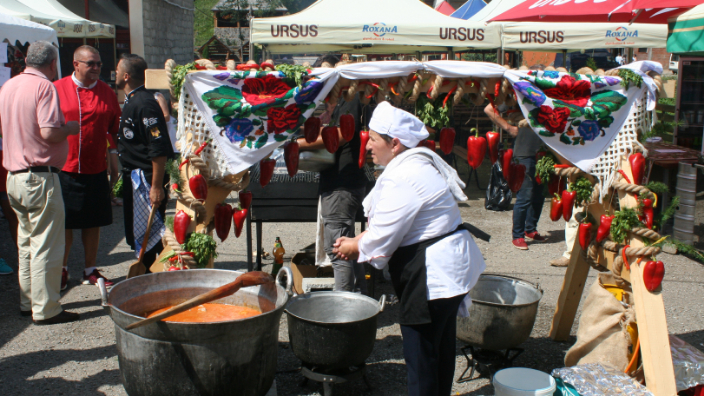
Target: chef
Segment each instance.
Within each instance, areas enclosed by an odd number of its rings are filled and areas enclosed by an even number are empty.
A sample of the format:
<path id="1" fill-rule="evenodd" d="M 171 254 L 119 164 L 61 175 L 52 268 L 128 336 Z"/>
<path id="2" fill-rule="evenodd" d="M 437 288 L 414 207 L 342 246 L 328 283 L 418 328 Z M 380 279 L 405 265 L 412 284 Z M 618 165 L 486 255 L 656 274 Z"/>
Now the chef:
<path id="1" fill-rule="evenodd" d="M 454 170 L 432 150 L 416 146 L 429 135 L 423 123 L 411 113 L 395 108 L 387 102 L 383 102 L 375 109 L 370 122 L 370 139 L 366 147 L 371 152 L 374 163 L 385 167 L 374 188 L 364 200 L 363 206 L 370 223 L 367 231 L 354 238 L 340 237 L 336 242 L 334 251 L 342 257 L 369 263 L 379 270 L 388 266 L 394 288 L 400 300 L 401 315 L 400 319 L 405 359 L 408 372 L 408 395 L 451 395 L 455 363 L 456 315 L 466 316 L 470 300 L 468 293 L 486 267 L 479 248 L 463 225 L 457 202 L 467 200 L 462 190 L 465 186 Z"/>

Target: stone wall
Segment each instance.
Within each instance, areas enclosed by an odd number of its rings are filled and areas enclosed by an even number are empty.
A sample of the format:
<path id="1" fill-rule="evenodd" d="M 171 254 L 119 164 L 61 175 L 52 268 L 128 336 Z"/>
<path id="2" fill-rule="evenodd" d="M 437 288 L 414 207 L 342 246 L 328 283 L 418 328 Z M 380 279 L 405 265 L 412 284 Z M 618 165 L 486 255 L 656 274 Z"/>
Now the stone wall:
<path id="1" fill-rule="evenodd" d="M 150 68 L 163 68 L 166 59 L 173 59 L 179 64 L 185 64 L 193 61 L 194 31 L 194 0 L 168 0 L 168 4 L 165 0 L 142 0 L 143 12 L 144 56 Z"/>

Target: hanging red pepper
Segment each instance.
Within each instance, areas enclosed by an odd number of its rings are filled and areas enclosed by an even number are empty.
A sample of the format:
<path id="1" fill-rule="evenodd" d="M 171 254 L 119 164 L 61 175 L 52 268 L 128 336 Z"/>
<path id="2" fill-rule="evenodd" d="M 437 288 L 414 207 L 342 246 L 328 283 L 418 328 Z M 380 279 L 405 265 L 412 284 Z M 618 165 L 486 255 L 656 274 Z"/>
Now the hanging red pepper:
<path id="1" fill-rule="evenodd" d="M 427 140 L 427 139 L 420 143 L 432 151 L 435 152 L 436 146 L 436 144 L 434 140 Z"/>
<path id="2" fill-rule="evenodd" d="M 322 133 L 323 141 L 326 148 L 328 152 L 332 153 L 336 152 L 339 146 L 339 139 L 338 128 L 334 126 L 328 126 L 322 129 Z"/>
<path id="3" fill-rule="evenodd" d="M 610 235 L 610 231 L 612 223 L 615 217 L 614 214 L 610 216 L 606 214 L 600 216 L 600 222 L 597 230 L 596 243 L 600 243 Z"/>
<path id="4" fill-rule="evenodd" d="M 304 126 L 304 138 L 307 143 L 312 143 L 316 141 L 320 133 L 321 122 L 320 118 L 316 117 L 310 117 L 305 121 Z"/>
<path id="5" fill-rule="evenodd" d="M 536 153 L 536 161 L 538 161 L 547 155 L 547 152 L 541 150 Z"/>
<path id="6" fill-rule="evenodd" d="M 244 222 L 247 216 L 248 210 L 246 209 L 241 209 L 239 208 L 233 211 L 233 219 L 235 227 L 235 235 L 238 239 L 241 234 L 241 232 L 243 228 Z"/>
<path id="7" fill-rule="evenodd" d="M 238 193 L 239 201 L 240 205 L 245 209 L 249 209 L 251 205 L 253 196 L 251 191 L 247 191 L 243 190 Z"/>
<path id="8" fill-rule="evenodd" d="M 276 160 L 269 158 L 260 160 L 260 174 L 259 181 L 261 186 L 264 187 L 269 183 L 273 175 L 274 169 L 276 165 Z"/>
<path id="9" fill-rule="evenodd" d="M 562 217 L 563 211 L 563 203 L 561 198 L 558 194 L 554 194 L 554 196 L 551 201 L 550 217 L 553 222 L 558 221 Z"/>
<path id="10" fill-rule="evenodd" d="M 192 194 L 195 199 L 199 200 L 203 200 L 203 201 L 207 199 L 208 190 L 207 183 L 206 179 L 200 174 L 196 174 L 189 179 L 189 187 Z"/>
<path id="11" fill-rule="evenodd" d="M 500 134 L 496 132 L 486 132 L 486 138 L 488 146 L 488 150 L 490 159 L 492 165 L 497 161 L 498 157 L 498 151 Z"/>
<path id="12" fill-rule="evenodd" d="M 629 156 L 629 162 L 631 167 L 631 171 L 633 176 L 633 183 L 638 185 L 642 185 L 645 168 L 645 158 L 642 153 L 636 153 Z"/>
<path id="13" fill-rule="evenodd" d="M 536 171 L 535 179 L 537 184 L 542 184 L 542 180 L 537 173 Z"/>
<path id="14" fill-rule="evenodd" d="M 181 244 L 185 243 L 186 239 L 186 233 L 188 229 L 191 222 L 191 217 L 187 213 L 182 210 L 178 210 L 180 211 L 174 216 L 174 235 L 178 243 Z"/>
<path id="15" fill-rule="evenodd" d="M 452 151 L 454 145 L 456 134 L 455 129 L 450 127 L 446 127 L 441 129 L 439 136 L 440 148 L 445 155 L 449 155 Z"/>
<path id="16" fill-rule="evenodd" d="M 494 96 L 497 97 L 500 95 L 501 81 L 502 80 L 500 80 L 496 82 L 494 92 Z"/>
<path id="17" fill-rule="evenodd" d="M 355 128 L 355 123 L 354 116 L 350 114 L 346 114 L 339 117 L 340 131 L 343 139 L 348 142 L 354 138 Z"/>
<path id="18" fill-rule="evenodd" d="M 298 171 L 299 155 L 299 144 L 295 141 L 290 141 L 284 148 L 284 157 L 286 166 L 290 177 L 294 177 Z"/>
<path id="19" fill-rule="evenodd" d="M 513 160 L 513 149 L 507 149 L 501 151 L 503 152 L 502 159 L 502 169 L 504 178 L 509 184 L 511 180 L 511 164 Z"/>
<path id="20" fill-rule="evenodd" d="M 662 261 L 648 261 L 645 265 L 643 272 L 643 279 L 647 290 L 651 292 L 655 291 L 661 284 L 664 277 L 665 271 L 664 265 Z"/>
<path id="21" fill-rule="evenodd" d="M 576 191 L 564 190 L 561 195 L 563 202 L 563 219 L 568 222 L 572 216 L 573 208 L 576 197 Z"/>
<path id="22" fill-rule="evenodd" d="M 486 151 L 486 141 L 484 137 L 480 137 L 476 128 L 472 128 L 470 132 L 475 132 L 475 136 L 470 136 L 467 141 L 467 159 L 470 166 L 474 169 L 478 169 L 482 162 L 484 158 Z"/>
<path id="23" fill-rule="evenodd" d="M 205 141 L 204 141 L 198 149 L 197 148 L 193 154 L 196 156 L 200 155 L 200 154 L 211 141 L 213 139 L 209 139 Z M 188 162 L 188 158 L 187 158 L 183 160 L 179 166 L 179 170 L 181 170 L 183 166 L 184 165 Z"/>
<path id="24" fill-rule="evenodd" d="M 581 247 L 583 251 L 586 251 L 588 247 L 591 242 L 591 232 L 592 224 L 588 222 L 584 222 L 579 224 L 579 233 L 578 235 L 580 247 Z"/>
<path id="25" fill-rule="evenodd" d="M 526 169 L 525 165 L 516 163 L 512 163 L 510 166 L 510 173 L 511 175 L 510 180 L 508 183 L 510 188 L 513 193 L 517 193 L 520 190 L 525 178 Z"/>
<path id="26" fill-rule="evenodd" d="M 654 200 L 646 198 L 642 200 L 643 206 L 642 210 L 644 219 L 643 219 L 645 224 L 648 229 L 652 229 L 654 220 L 654 216 L 653 201 Z"/>
<path id="27" fill-rule="evenodd" d="M 231 206 L 223 202 L 222 204 L 217 204 L 215 210 L 214 219 L 214 223 L 217 236 L 223 241 L 228 237 L 231 228 L 232 222 L 233 210 Z"/>
<path id="28" fill-rule="evenodd" d="M 362 169 L 366 161 L 366 156 L 367 152 L 366 148 L 369 138 L 369 130 L 365 129 L 360 132 L 360 146 L 358 162 L 359 168 Z"/>

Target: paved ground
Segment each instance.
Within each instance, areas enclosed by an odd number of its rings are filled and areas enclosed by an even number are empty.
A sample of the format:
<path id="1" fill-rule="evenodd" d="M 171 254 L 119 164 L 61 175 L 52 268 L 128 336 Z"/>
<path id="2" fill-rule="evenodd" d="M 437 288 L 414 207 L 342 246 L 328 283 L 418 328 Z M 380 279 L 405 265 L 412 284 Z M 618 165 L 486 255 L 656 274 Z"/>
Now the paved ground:
<path id="1" fill-rule="evenodd" d="M 81 313 L 81 320 L 75 323 L 51 326 L 34 326 L 29 318 L 19 317 L 18 288 L 15 275 L 0 277 L 0 387 L 2 395 L 125 395 L 119 373 L 112 322 L 100 307 L 97 287 L 80 285 L 79 280 L 83 266 L 82 248 L 75 244 L 70 259 L 70 288 L 61 295 L 64 308 Z M 488 265 L 487 271 L 518 277 L 539 284 L 545 292 L 531 337 L 522 346 L 526 351 L 515 361 L 516 365 L 535 368 L 547 372 L 563 365 L 564 353 L 575 339 L 567 343 L 555 343 L 548 338 L 549 327 L 565 269 L 549 267 L 548 261 L 564 252 L 564 221 L 550 222 L 546 205 L 538 230 L 549 236 L 547 243 L 531 244 L 528 252 L 517 251 L 510 244 L 511 212 L 490 212 L 483 209 L 483 197 L 475 190 L 469 202 L 461 205 L 462 217 L 492 235 L 492 243 L 478 242 Z M 681 256 L 661 255 L 668 270 L 663 284 L 669 330 L 704 351 L 704 266 Z M 389 307 L 380 315 L 376 343 L 372 355 L 368 358 L 369 381 L 375 389 L 367 391 L 362 381 L 340 385 L 335 388 L 335 395 L 405 395 L 406 370 L 403 362 L 397 305 Z M 124 242 L 121 208 L 114 208 L 113 215 L 117 223 L 103 230 L 99 255 L 99 267 L 107 277 L 123 280 L 129 264 L 136 259 Z M 281 322 L 279 353 L 276 382 L 279 395 L 319 395 L 323 388 L 312 383 L 301 387 L 300 363 L 288 347 L 288 336 L 285 315 Z M 265 224 L 263 232 L 266 250 L 270 250 L 276 236 L 280 236 L 290 258 L 296 251 L 313 242 L 315 224 Z M 219 249 L 218 268 L 246 269 L 245 239 L 230 237 Z M 468 383 L 454 385 L 453 395 L 491 395 L 494 390 L 487 379 L 478 379 Z M 16 254 L 12 249 L 5 219 L 0 221 L 0 255 L 15 267 Z M 462 372 L 466 364 L 458 341 L 456 379 Z M 392 293 L 390 284 L 378 283 L 376 293 Z M 595 272 L 591 270 L 589 284 L 594 280 Z M 697 212 L 702 214 L 701 201 Z M 577 326 L 576 322 L 572 330 L 574 336 Z"/>

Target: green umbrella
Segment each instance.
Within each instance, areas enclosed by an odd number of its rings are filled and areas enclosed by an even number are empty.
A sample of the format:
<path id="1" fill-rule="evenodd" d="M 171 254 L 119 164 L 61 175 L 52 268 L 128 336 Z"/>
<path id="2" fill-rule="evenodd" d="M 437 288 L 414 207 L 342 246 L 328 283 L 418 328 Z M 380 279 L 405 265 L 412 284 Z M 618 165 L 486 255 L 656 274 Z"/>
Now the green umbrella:
<path id="1" fill-rule="evenodd" d="M 704 4 L 692 8 L 692 9 L 686 12 L 668 20 L 668 28 L 667 51 L 671 53 L 704 55 Z"/>

